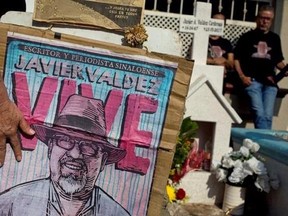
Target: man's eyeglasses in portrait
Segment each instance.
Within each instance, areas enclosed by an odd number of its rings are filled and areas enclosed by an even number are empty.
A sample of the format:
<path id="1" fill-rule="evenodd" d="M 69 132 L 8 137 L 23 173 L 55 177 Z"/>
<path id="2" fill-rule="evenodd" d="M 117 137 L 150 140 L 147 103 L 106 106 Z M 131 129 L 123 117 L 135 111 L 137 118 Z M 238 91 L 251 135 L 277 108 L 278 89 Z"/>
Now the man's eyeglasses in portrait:
<path id="1" fill-rule="evenodd" d="M 74 148 L 75 144 L 78 144 L 79 149 L 82 154 L 88 156 L 96 156 L 100 153 L 102 152 L 102 148 L 98 146 L 94 143 L 92 141 L 82 140 L 78 140 L 73 137 L 71 137 L 67 135 L 54 135 L 53 138 L 55 139 L 56 143 L 56 145 L 66 150 L 70 150 Z"/>

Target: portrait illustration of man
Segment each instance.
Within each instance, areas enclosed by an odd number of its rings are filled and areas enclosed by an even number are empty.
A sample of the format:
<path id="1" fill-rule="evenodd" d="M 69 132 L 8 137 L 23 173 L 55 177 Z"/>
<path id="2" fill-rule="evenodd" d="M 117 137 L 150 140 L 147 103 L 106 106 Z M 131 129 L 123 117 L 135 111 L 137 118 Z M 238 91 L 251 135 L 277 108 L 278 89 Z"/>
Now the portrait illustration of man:
<path id="1" fill-rule="evenodd" d="M 95 184 L 100 172 L 107 166 L 118 162 L 125 157 L 126 151 L 120 148 L 114 146 L 106 139 L 106 125 L 103 102 L 97 99 L 84 97 L 79 95 L 73 95 L 69 97 L 63 109 L 56 117 L 52 128 L 43 124 L 34 124 L 33 127 L 36 133 L 37 138 L 48 146 L 48 152 L 50 176 L 47 178 L 24 183 L 11 188 L 3 192 L 0 197 L 0 216 L 10 215 L 17 216 L 27 215 L 40 216 L 49 215 L 54 216 L 58 215 L 69 216 L 75 215 L 87 216 L 94 215 L 113 216 L 130 215 L 130 213 L 125 209 L 108 194 Z"/>

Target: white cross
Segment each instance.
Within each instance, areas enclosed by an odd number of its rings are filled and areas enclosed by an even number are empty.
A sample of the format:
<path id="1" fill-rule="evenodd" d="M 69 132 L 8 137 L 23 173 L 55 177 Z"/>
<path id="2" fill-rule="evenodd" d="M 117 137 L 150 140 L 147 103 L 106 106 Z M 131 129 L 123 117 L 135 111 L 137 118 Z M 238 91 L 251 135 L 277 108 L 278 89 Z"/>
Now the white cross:
<path id="1" fill-rule="evenodd" d="M 189 33 L 194 33 L 193 39 L 193 43 L 191 51 L 191 57 L 197 64 L 201 65 L 206 64 L 207 58 L 208 43 L 209 39 L 209 35 L 223 35 L 224 29 L 224 21 L 217 19 L 211 19 L 211 11 L 212 7 L 211 3 L 197 2 L 196 5 L 195 16 L 181 15 L 180 20 L 180 32 Z"/>

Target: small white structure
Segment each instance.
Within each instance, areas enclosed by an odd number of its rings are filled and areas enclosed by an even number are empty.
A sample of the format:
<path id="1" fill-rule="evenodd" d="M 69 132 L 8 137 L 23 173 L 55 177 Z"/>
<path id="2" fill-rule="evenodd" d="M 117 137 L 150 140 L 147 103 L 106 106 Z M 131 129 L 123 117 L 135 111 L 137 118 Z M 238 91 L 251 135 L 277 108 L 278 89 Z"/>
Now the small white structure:
<path id="1" fill-rule="evenodd" d="M 217 161 L 219 161 L 224 153 L 229 151 L 230 136 L 231 124 L 234 122 L 240 123 L 241 119 L 227 101 L 225 97 L 217 92 L 207 77 L 203 75 L 201 76 L 191 84 L 188 97 L 186 102 L 189 106 L 186 111 L 185 115 L 190 117 L 190 118 L 198 123 L 201 132 L 198 135 L 200 148 L 205 148 L 205 144 L 208 144 L 212 154 L 211 159 Z M 207 171 L 191 171 L 182 178 L 180 187 L 184 188 L 189 197 L 189 202 L 192 203 L 220 204 L 223 199 L 224 186 L 223 183 L 218 183 L 214 175 Z"/>
<path id="2" fill-rule="evenodd" d="M 198 122 L 206 122 L 214 125 L 210 128 L 211 132 L 207 131 L 203 134 L 207 140 L 207 135 L 213 136 L 210 140 L 215 144 L 212 147 L 212 160 L 220 160 L 223 153 L 229 150 L 231 123 L 240 123 L 241 119 L 234 110 L 223 95 L 218 93 L 211 83 L 207 77 L 203 75 L 193 82 L 189 89 L 189 93 L 187 97 L 186 104 L 192 106 L 188 106 L 186 111 L 185 116 L 190 116 L 191 119 Z M 197 103 L 197 101 L 201 101 L 201 103 Z"/>
<path id="3" fill-rule="evenodd" d="M 203 122 L 209 122 L 216 125 L 209 127 L 213 130 L 212 148 L 212 159 L 219 160 L 224 152 L 228 150 L 230 139 L 230 131 L 233 123 L 241 123 L 241 119 L 230 105 L 222 94 L 224 66 L 206 65 L 207 58 L 208 42 L 207 32 L 198 27 L 199 31 L 195 31 L 194 37 L 198 38 L 205 37 L 207 46 L 203 47 L 203 43 L 193 42 L 193 57 L 195 62 L 186 103 L 186 110 L 185 117 L 190 116 L 192 120 Z M 211 18 L 207 18 L 207 13 L 211 14 L 211 4 L 207 3 L 197 2 L 196 9 L 196 15 L 198 9 L 205 13 L 202 18 L 202 13 L 196 17 L 203 22 L 207 23 L 211 22 Z M 204 135 L 207 136 L 207 131 Z"/>
<path id="4" fill-rule="evenodd" d="M 198 136 L 199 140 L 199 149 L 205 149 L 211 152 L 211 160 L 218 161 L 220 160 L 223 154 L 229 151 L 230 138 L 230 134 L 232 123 L 241 123 L 241 119 L 222 94 L 224 66 L 206 65 L 207 57 L 208 41 L 207 32 L 197 28 L 201 30 L 194 32 L 194 37 L 199 38 L 206 38 L 207 42 L 203 44 L 200 39 L 193 42 L 193 50 L 192 57 L 195 62 L 194 66 L 188 94 L 186 101 L 186 108 L 185 117 L 189 117 L 199 125 L 199 132 Z M 189 197 L 189 202 L 194 203 L 218 204 L 222 202 L 223 194 L 223 184 L 217 183 L 216 179 L 210 172 L 204 171 L 193 171 L 188 173 L 182 178 L 180 187 L 184 188 Z M 207 18 L 207 14 L 211 15 L 211 4 L 198 2 L 196 6 L 196 10 L 197 18 L 204 22 L 209 23 L 211 19 Z M 205 14 L 201 13 L 197 13 L 197 10 L 205 11 Z"/>

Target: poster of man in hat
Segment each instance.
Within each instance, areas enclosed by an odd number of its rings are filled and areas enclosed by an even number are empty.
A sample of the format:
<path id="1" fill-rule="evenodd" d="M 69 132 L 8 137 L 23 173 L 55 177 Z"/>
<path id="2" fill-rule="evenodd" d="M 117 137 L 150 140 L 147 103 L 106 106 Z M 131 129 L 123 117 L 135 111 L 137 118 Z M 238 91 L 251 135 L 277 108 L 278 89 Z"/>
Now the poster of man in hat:
<path id="1" fill-rule="evenodd" d="M 14 33 L 8 33 L 4 74 L 4 81 L 10 96 L 15 102 L 37 134 L 32 138 L 21 136 L 23 158 L 20 163 L 15 162 L 12 150 L 8 147 L 4 166 L 0 168 L 0 215 L 11 215 L 15 216 L 30 215 L 36 216 L 49 215 L 146 215 L 151 188 L 157 153 L 163 128 L 171 89 L 177 67 L 176 63 L 153 59 L 147 57 L 115 53 L 109 50 L 96 48 L 59 41 Z"/>

